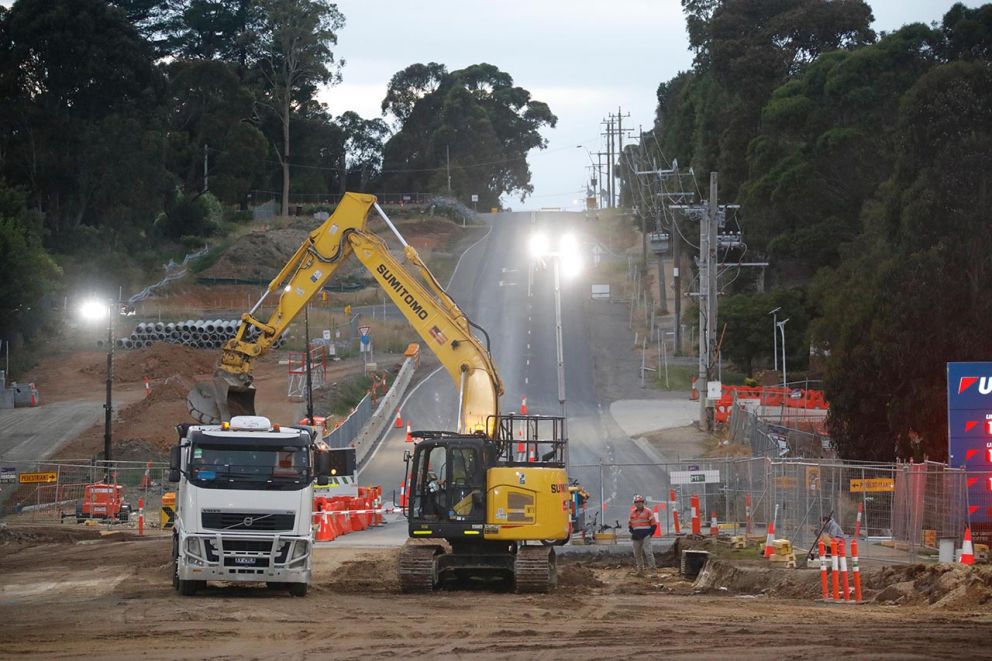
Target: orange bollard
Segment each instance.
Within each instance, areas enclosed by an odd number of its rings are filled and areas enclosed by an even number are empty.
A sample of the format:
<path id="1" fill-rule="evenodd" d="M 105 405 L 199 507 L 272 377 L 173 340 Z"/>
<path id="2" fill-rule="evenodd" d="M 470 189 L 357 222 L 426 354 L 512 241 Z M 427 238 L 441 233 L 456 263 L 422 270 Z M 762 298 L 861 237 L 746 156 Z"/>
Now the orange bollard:
<path id="1" fill-rule="evenodd" d="M 144 525 L 143 504 L 144 500 L 143 497 L 139 497 L 138 504 L 139 511 L 138 514 L 138 535 L 143 537 L 144 531 Z"/>
<path id="2" fill-rule="evenodd" d="M 678 512 L 676 491 L 674 489 L 670 489 L 669 499 L 672 512 L 674 534 L 679 535 L 681 534 L 679 518 Z"/>
<path id="3" fill-rule="evenodd" d="M 859 501 L 857 508 L 857 514 L 856 518 L 854 534 L 854 538 L 857 539 L 860 535 L 862 521 L 863 507 L 863 503 Z"/>
<path id="4" fill-rule="evenodd" d="M 652 536 L 657 538 L 661 538 L 661 529 L 659 515 L 659 508 L 657 504 L 653 508 L 656 524 L 655 531 Z"/>
<path id="5" fill-rule="evenodd" d="M 843 586 L 845 603 L 850 601 L 850 590 L 848 569 L 846 559 L 845 543 L 843 539 L 839 539 L 838 542 L 838 549 L 840 569 Z"/>
<path id="6" fill-rule="evenodd" d="M 699 497 L 695 495 L 690 497 L 691 517 L 692 535 L 701 535 L 701 518 L 699 506 Z"/>
<path id="7" fill-rule="evenodd" d="M 853 572 L 855 592 L 855 599 L 856 603 L 862 603 L 862 596 L 861 581 L 859 563 L 858 548 L 856 539 L 851 541 L 852 572 Z"/>
<path id="8" fill-rule="evenodd" d="M 837 540 L 833 539 L 831 542 L 831 552 L 832 556 L 831 560 L 832 574 L 833 600 L 838 603 L 840 599 L 839 584 L 839 566 Z"/>
<path id="9" fill-rule="evenodd" d="M 829 602 L 830 600 L 828 585 L 827 568 L 825 552 L 825 546 L 824 542 L 821 538 L 818 544 L 818 548 L 820 567 L 822 598 L 824 602 Z"/>
<path id="10" fill-rule="evenodd" d="M 715 512 L 711 512 L 710 533 L 711 537 L 718 537 L 719 533 L 719 528 L 717 518 L 717 513 Z"/>

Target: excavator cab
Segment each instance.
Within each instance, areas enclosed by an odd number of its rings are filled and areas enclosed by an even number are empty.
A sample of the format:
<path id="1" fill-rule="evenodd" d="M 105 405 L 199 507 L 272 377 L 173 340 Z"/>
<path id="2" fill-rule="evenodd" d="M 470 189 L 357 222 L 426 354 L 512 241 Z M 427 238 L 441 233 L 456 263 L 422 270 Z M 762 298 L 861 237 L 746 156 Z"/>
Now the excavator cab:
<path id="1" fill-rule="evenodd" d="M 408 461 L 408 523 L 411 540 L 401 555 L 400 568 L 401 587 L 408 592 L 429 591 L 449 580 L 510 581 L 518 592 L 546 592 L 556 585 L 554 545 L 568 543 L 571 531 L 571 495 L 565 468 L 564 419 L 552 416 L 493 416 L 486 426 L 496 431 L 494 437 L 446 432 L 412 432 L 418 443 Z"/>

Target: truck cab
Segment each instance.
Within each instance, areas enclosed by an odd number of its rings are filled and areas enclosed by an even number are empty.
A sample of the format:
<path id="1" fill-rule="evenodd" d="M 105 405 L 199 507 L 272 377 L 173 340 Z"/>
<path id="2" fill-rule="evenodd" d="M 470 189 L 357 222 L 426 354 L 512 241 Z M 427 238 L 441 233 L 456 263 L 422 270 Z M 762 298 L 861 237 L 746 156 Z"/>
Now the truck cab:
<path id="1" fill-rule="evenodd" d="M 305 596 L 310 581 L 313 534 L 311 523 L 314 482 L 326 485 L 329 462 L 325 446 L 311 429 L 303 427 L 281 427 L 260 416 L 237 416 L 219 425 L 178 425 L 179 442 L 170 455 L 170 481 L 178 483 L 172 553 L 174 586 L 182 595 L 191 595 L 205 587 L 208 580 L 234 583 L 265 582 L 269 587 L 287 589 L 294 596 Z"/>

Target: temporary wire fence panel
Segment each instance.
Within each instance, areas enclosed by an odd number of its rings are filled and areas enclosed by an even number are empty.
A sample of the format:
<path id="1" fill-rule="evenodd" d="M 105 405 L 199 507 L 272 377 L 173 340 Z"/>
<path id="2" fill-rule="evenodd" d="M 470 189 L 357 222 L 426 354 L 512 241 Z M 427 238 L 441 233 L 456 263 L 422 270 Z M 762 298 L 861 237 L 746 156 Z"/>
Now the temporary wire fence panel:
<path id="1" fill-rule="evenodd" d="M 6 523 L 29 524 L 57 524 L 75 519 L 76 506 L 83 500 L 86 485 L 107 481 L 108 468 L 104 462 L 64 461 L 37 461 L 0 461 L 0 516 Z M 162 494 L 174 488 L 168 482 L 168 467 L 160 461 L 111 462 L 110 481 L 123 487 L 123 497 L 136 513 L 139 498 L 144 499 L 146 517 L 155 517 L 154 513 L 159 508 Z"/>

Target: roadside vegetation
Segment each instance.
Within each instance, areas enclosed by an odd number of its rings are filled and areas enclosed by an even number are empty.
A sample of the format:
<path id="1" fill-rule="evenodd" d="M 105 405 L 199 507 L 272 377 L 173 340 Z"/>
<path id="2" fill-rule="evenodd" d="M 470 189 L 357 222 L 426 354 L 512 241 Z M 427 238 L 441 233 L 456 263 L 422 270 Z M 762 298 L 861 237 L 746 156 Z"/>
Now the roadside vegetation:
<path id="1" fill-rule="evenodd" d="M 683 0 L 695 66 L 658 86 L 657 124 L 622 163 L 679 164 L 696 172 L 682 185 L 705 187 L 709 171 L 719 171 L 719 202 L 742 204 L 737 216 L 745 245 L 720 255 L 727 268 L 720 282 L 720 327 L 727 323 L 722 354 L 750 377 L 772 364 L 771 309 L 780 308 L 777 320 L 787 319 L 786 352 L 790 375 L 811 369 L 813 378 L 822 374 L 831 408 L 830 432 L 842 456 L 855 459 L 946 458 L 946 362 L 990 359 L 992 345 L 986 330 L 992 322 L 992 307 L 984 294 L 992 288 L 992 228 L 988 223 L 988 191 L 992 189 L 992 6 L 951 6 L 938 25 L 910 24 L 885 35 L 873 32 L 871 7 L 864 1 L 790 0 L 773 4 L 741 0 Z M 623 200 L 632 207 L 645 200 L 642 179 L 621 166 Z M 768 261 L 763 293 L 757 293 L 759 269 L 733 268 L 735 262 Z M 679 225 L 686 237 L 698 236 L 698 221 L 679 215 Z"/>

